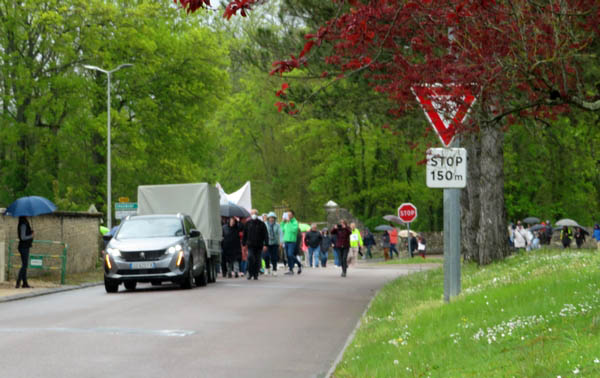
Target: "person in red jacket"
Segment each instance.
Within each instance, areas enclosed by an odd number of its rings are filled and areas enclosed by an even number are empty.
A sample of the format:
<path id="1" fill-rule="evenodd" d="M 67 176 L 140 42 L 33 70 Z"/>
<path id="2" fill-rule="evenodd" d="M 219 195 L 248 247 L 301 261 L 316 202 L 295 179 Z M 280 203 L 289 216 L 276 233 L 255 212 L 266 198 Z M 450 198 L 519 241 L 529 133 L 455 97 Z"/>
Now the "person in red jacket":
<path id="1" fill-rule="evenodd" d="M 336 235 L 336 248 L 338 248 L 340 252 L 340 260 L 342 268 L 342 272 L 341 276 L 346 278 L 347 264 L 347 259 L 350 246 L 350 236 L 352 233 L 351 229 L 348 226 L 346 220 L 342 219 L 339 224 L 335 225 L 331 231 L 331 235 Z"/>
<path id="2" fill-rule="evenodd" d="M 390 256 L 393 260 L 394 252 L 395 252 L 397 257 L 399 257 L 399 253 L 397 249 L 396 250 L 396 246 L 398 242 L 398 231 L 395 227 L 389 232 L 390 236 Z"/>

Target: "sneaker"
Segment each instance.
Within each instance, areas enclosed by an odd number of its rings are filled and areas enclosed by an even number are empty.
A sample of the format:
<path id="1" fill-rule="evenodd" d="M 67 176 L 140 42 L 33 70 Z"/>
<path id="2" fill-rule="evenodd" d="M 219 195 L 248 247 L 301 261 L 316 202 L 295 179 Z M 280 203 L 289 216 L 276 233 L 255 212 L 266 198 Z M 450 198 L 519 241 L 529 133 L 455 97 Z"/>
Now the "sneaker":
<path id="1" fill-rule="evenodd" d="M 248 275 L 247 278 L 247 280 L 251 280 L 252 276 L 250 275 Z"/>
<path id="2" fill-rule="evenodd" d="M 243 277 L 244 277 L 244 273 L 242 272 L 240 272 L 240 276 Z"/>
<path id="3" fill-rule="evenodd" d="M 342 272 L 341 277 L 346 277 L 346 272 Z"/>
<path id="4" fill-rule="evenodd" d="M 295 273 L 292 271 L 287 271 L 287 272 L 283 274 L 287 275 L 292 275 Z"/>
<path id="5" fill-rule="evenodd" d="M 254 280 L 258 280 L 258 276 L 254 276 Z"/>
<path id="6" fill-rule="evenodd" d="M 234 277 L 237 278 L 239 277 L 238 271 L 237 273 L 236 271 Z"/>
<path id="7" fill-rule="evenodd" d="M 267 274 L 270 275 L 272 275 L 272 271 L 271 268 L 268 268 L 267 270 Z"/>
<path id="8" fill-rule="evenodd" d="M 273 276 L 277 276 L 277 271 L 273 271 L 272 274 Z"/>
<path id="9" fill-rule="evenodd" d="M 300 266 L 297 273 L 297 274 L 301 274 L 302 273 L 302 269 Z"/>

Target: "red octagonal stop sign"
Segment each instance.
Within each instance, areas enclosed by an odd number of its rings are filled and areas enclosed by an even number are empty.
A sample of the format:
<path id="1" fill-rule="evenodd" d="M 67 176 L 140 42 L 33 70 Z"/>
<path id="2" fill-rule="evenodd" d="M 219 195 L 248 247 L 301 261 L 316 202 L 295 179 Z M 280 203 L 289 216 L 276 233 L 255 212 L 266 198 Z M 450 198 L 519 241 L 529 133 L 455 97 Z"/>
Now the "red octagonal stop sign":
<path id="1" fill-rule="evenodd" d="M 401 220 L 405 223 L 410 223 L 414 221 L 417 217 L 417 208 L 411 203 L 403 203 L 398 209 L 398 215 Z"/>

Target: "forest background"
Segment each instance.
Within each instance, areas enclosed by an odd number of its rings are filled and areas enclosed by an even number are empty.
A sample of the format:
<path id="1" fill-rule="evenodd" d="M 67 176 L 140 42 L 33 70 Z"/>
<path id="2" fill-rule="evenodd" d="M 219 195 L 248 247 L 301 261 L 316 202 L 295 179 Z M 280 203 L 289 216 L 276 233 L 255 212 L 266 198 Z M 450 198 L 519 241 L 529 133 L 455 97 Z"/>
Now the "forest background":
<path id="1" fill-rule="evenodd" d="M 134 66 L 112 75 L 112 196 L 136 199 L 137 185 L 190 182 L 220 182 L 227 192 L 235 190 L 246 181 L 252 181 L 253 203 L 263 213 L 282 203 L 294 209 L 301 220 L 323 219 L 325 202 L 332 199 L 372 226 L 382 223 L 381 215 L 393 213 L 401 202 L 413 202 L 420 211 L 414 228 L 434 231 L 443 229 L 442 191 L 426 188 L 424 159 L 427 147 L 441 144 L 420 110 L 398 117 L 388 112 L 390 106 L 386 97 L 373 91 L 359 75 L 330 84 L 322 75 L 325 65 L 313 64 L 285 78 L 270 75 L 271 63 L 302 49 L 305 34 L 333 16 L 331 6 L 315 0 L 270 1 L 253 11 L 247 19 L 222 20 L 222 9 L 187 14 L 169 0 L 153 1 L 115 0 L 62 0 L 26 1 L 0 0 L 0 208 L 22 195 L 43 195 L 53 200 L 61 210 L 86 210 L 92 203 L 102 212 L 106 211 L 106 75 L 82 68 L 85 63 L 111 69 L 125 62 Z M 589 226 L 600 220 L 599 113 L 573 110 L 552 120 L 524 119 L 510 127 L 504 138 L 505 205 L 509 221 L 531 216 L 554 220 L 567 217 Z M 276 94 L 287 81 L 299 112 L 293 116 L 278 111 Z"/>

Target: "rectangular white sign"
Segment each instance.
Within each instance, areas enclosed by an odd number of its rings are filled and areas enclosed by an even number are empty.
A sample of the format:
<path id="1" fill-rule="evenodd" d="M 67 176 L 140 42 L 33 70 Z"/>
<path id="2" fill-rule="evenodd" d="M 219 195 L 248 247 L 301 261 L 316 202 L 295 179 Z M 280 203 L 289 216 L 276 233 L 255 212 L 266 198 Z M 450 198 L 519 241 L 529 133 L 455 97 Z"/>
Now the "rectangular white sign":
<path id="1" fill-rule="evenodd" d="M 426 179 L 427 187 L 434 188 L 465 188 L 467 179 L 467 151 L 463 148 L 430 148 L 427 152 Z"/>

